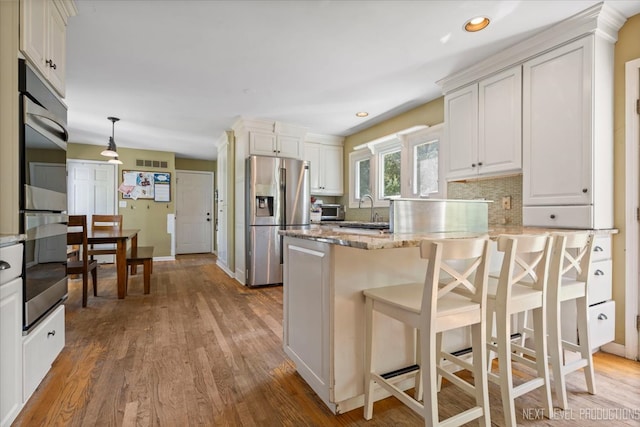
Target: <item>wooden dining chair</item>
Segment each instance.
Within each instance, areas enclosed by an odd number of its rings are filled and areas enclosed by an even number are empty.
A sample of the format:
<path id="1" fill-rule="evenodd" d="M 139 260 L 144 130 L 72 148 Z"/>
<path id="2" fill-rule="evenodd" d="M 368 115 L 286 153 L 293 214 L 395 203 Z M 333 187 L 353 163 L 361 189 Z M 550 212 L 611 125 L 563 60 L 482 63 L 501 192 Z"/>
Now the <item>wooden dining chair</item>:
<path id="1" fill-rule="evenodd" d="M 67 245 L 78 245 L 79 249 L 79 259 L 67 261 L 66 269 L 67 275 L 82 275 L 83 287 L 82 306 L 87 307 L 88 282 L 88 276 L 91 272 L 92 278 L 94 296 L 97 296 L 97 261 L 89 259 L 88 254 L 87 231 L 87 219 L 86 215 L 70 215 L 68 221 Z"/>
<path id="2" fill-rule="evenodd" d="M 92 215 L 92 230 L 122 230 L 122 215 L 103 215 Z M 115 245 L 100 245 L 96 248 L 92 244 L 89 249 L 89 255 L 93 261 L 95 255 L 116 255 L 116 249 Z"/>
<path id="3" fill-rule="evenodd" d="M 368 420 L 373 416 L 374 385 L 380 386 L 424 418 L 425 426 L 458 426 L 475 419 L 483 426 L 490 426 L 490 419 L 486 361 L 486 318 L 487 266 L 489 255 L 489 240 L 484 238 L 471 239 L 424 240 L 419 251 L 427 264 L 427 272 L 424 283 L 403 284 L 364 290 L 365 302 L 365 389 L 364 418 Z M 375 312 L 380 313 L 404 323 L 417 331 L 415 365 L 385 373 L 377 370 L 375 365 L 374 340 L 377 331 L 374 324 Z M 438 412 L 438 376 L 443 376 L 463 391 L 475 397 L 475 406 L 440 422 Z M 442 333 L 446 331 L 470 326 L 472 337 L 473 363 L 469 362 L 461 357 L 441 350 Z M 442 367 L 440 362 L 444 359 L 473 373 L 473 383 L 469 383 Z M 397 386 L 398 381 L 406 379 L 408 374 L 414 376 L 416 382 L 414 398 Z"/>

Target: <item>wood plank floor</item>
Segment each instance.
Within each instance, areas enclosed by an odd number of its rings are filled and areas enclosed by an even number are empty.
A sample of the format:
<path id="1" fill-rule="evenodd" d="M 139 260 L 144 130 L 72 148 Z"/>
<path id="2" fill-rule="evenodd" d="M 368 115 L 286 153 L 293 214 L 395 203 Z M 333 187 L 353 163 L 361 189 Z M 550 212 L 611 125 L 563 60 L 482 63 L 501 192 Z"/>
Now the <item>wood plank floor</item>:
<path id="1" fill-rule="evenodd" d="M 282 350 L 282 287 L 246 289 L 217 269 L 214 256 L 181 256 L 174 262 L 156 262 L 153 270 L 151 295 L 143 295 L 142 273 L 132 277 L 127 299 L 117 300 L 114 266 L 99 266 L 99 298 L 90 296 L 87 308 L 81 309 L 81 280 L 71 280 L 67 311 L 66 346 L 48 374 L 13 424 L 19 426 L 306 426 L 416 426 L 423 424 L 421 419 L 392 397 L 375 404 L 373 421 L 365 422 L 360 409 L 336 416 L 329 411 L 299 375 Z M 537 415 L 539 393 L 535 392 L 516 400 L 517 424 L 528 426 L 640 425 L 640 363 L 600 353 L 595 357 L 598 394 L 593 396 L 586 393 L 583 374 L 574 372 L 569 378 L 569 401 L 572 412 L 558 412 L 558 420 L 540 419 Z M 444 416 L 463 409 L 472 401 L 450 384 L 445 384 L 440 394 L 440 411 Z M 504 425 L 498 386 L 490 384 L 492 425 Z M 614 410 L 624 410 L 626 421 Z"/>

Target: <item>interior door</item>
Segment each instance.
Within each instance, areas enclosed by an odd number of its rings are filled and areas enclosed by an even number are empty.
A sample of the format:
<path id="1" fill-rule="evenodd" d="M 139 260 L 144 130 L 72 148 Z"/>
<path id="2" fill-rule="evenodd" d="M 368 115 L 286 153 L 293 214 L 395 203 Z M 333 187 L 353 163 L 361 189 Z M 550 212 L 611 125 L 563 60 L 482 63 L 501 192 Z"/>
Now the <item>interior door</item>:
<path id="1" fill-rule="evenodd" d="M 116 165 L 103 162 L 94 162 L 74 160 L 68 160 L 67 165 L 68 176 L 67 181 L 67 195 L 68 211 L 70 215 L 87 215 L 88 223 L 91 223 L 90 219 L 93 214 L 117 214 L 116 205 L 117 201 L 116 190 L 117 185 L 116 176 Z M 103 255 L 95 257 L 100 262 L 114 263 L 114 255 Z"/>
<path id="2" fill-rule="evenodd" d="M 176 198 L 176 254 L 197 253 L 212 253 L 213 207 L 213 173 L 209 172 L 185 171 L 177 171 Z"/>

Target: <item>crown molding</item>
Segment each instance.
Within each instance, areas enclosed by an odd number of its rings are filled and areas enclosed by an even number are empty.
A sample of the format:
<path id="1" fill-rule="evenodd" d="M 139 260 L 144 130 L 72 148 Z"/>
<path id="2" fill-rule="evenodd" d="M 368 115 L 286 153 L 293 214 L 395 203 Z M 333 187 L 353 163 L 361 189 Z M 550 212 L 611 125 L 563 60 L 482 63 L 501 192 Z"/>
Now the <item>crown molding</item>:
<path id="1" fill-rule="evenodd" d="M 321 134 L 311 133 L 307 133 L 305 136 L 305 142 L 320 143 L 322 144 L 342 146 L 344 142 L 344 137 L 340 137 L 338 136 Z"/>
<path id="2" fill-rule="evenodd" d="M 462 71 L 448 76 L 436 82 L 441 87 L 444 94 L 477 81 L 490 75 L 520 64 L 533 57 L 544 53 L 552 49 L 590 34 L 594 34 L 613 44 L 617 41 L 617 33 L 627 19 L 622 14 L 603 3 L 600 3 L 558 23 L 549 28 L 486 59 Z"/>

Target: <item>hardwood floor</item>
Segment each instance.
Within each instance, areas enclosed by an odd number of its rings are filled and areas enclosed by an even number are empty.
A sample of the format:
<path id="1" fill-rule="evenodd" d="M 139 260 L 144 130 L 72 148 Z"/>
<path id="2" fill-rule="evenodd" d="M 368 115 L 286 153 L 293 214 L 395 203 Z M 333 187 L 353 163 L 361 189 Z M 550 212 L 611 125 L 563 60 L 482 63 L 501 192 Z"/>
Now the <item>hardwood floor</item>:
<path id="1" fill-rule="evenodd" d="M 375 404 L 373 421 L 365 422 L 360 409 L 336 416 L 329 411 L 299 375 L 282 350 L 282 287 L 247 289 L 218 270 L 213 256 L 179 256 L 176 262 L 154 262 L 150 295 L 143 295 L 142 273 L 131 277 L 127 299 L 117 300 L 114 266 L 99 266 L 99 298 L 89 296 L 88 308 L 81 308 L 81 280 L 71 280 L 67 309 L 66 346 L 48 374 L 13 424 L 19 426 L 193 426 L 416 426 L 424 424 L 420 418 L 392 397 Z M 640 418 L 640 363 L 600 353 L 595 356 L 597 395 L 588 395 L 581 372 L 568 377 L 570 413 L 558 411 L 557 416 L 573 419 L 540 419 L 537 413 L 539 393 L 534 392 L 515 400 L 519 425 L 538 426 L 638 425 Z M 444 384 L 440 396 L 442 414 L 462 410 L 471 400 L 449 384 Z M 498 386 L 490 384 L 492 425 L 504 425 Z M 623 420 L 617 410 L 626 410 L 627 420 Z"/>

